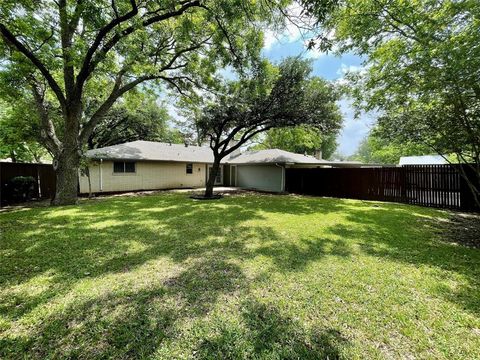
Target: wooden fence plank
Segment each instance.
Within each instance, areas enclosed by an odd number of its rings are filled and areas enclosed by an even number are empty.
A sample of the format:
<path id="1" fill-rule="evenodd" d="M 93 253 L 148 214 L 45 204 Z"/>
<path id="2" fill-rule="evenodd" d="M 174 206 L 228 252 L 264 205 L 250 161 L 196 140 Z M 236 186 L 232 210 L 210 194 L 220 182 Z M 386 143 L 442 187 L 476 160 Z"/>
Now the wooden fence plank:
<path id="1" fill-rule="evenodd" d="M 459 165 L 412 165 L 401 167 L 362 168 L 318 168 L 310 169 L 288 168 L 286 172 L 286 191 L 296 193 L 344 198 L 399 202 L 414 204 L 424 206 L 467 210 L 471 210 L 475 208 L 470 190 L 466 182 L 460 176 Z M 474 176 L 473 172 L 468 176 Z"/>

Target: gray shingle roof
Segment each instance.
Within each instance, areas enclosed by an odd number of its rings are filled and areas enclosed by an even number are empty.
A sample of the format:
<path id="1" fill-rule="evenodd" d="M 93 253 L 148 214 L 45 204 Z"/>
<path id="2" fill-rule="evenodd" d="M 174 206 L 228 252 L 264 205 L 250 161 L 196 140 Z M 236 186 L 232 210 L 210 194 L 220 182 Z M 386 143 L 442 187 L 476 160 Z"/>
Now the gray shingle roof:
<path id="1" fill-rule="evenodd" d="M 158 161 L 169 161 L 201 163 L 213 163 L 213 155 L 212 150 L 208 147 L 202 147 L 189 145 L 188 147 L 182 144 L 174 144 L 146 141 L 135 141 L 86 151 L 86 156 L 93 159 L 116 160 L 135 160 Z"/>
<path id="2" fill-rule="evenodd" d="M 186 146 L 182 144 L 174 144 L 146 141 L 136 141 L 87 151 L 86 156 L 92 159 L 121 160 L 167 161 L 180 162 L 203 163 L 213 163 L 213 151 L 208 147 L 202 147 L 190 145 Z M 285 164 L 343 166 L 357 166 L 361 163 L 353 162 L 335 162 L 324 160 L 319 160 L 311 156 L 299 154 L 277 149 L 267 149 L 269 150 L 248 151 L 238 155 L 224 158 L 221 163 L 234 164 Z"/>
<path id="3" fill-rule="evenodd" d="M 230 159 L 226 160 L 227 163 L 236 164 L 244 164 L 267 163 L 277 163 L 281 164 L 285 163 L 304 164 L 316 164 L 321 165 L 329 163 L 324 160 L 319 160 L 311 156 L 299 154 L 277 149 L 266 149 L 268 150 L 248 151 Z"/>

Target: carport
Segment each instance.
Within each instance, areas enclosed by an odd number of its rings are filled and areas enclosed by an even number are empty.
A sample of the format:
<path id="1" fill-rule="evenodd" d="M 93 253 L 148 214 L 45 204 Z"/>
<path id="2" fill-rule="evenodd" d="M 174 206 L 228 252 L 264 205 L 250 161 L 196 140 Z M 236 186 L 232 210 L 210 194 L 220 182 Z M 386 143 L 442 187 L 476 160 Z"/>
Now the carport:
<path id="1" fill-rule="evenodd" d="M 285 192 L 286 176 L 287 176 L 286 169 L 291 168 L 312 168 L 356 166 L 362 165 L 357 162 L 334 162 L 316 158 L 312 156 L 293 153 L 287 151 L 276 149 L 268 149 L 270 150 L 249 151 L 241 154 L 234 158 L 230 158 L 225 168 L 229 168 L 229 176 L 228 185 L 248 189 L 271 192 Z"/>

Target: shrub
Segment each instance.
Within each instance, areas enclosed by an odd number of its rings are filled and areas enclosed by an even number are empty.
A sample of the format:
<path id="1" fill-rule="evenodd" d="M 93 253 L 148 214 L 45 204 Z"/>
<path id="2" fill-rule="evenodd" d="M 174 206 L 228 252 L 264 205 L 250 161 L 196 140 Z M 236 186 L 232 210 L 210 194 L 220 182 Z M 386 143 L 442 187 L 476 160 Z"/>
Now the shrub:
<path id="1" fill-rule="evenodd" d="M 26 201 L 32 199 L 35 193 L 35 188 L 36 180 L 31 176 L 18 176 L 13 178 L 9 181 L 9 185 L 11 196 L 14 201 Z"/>

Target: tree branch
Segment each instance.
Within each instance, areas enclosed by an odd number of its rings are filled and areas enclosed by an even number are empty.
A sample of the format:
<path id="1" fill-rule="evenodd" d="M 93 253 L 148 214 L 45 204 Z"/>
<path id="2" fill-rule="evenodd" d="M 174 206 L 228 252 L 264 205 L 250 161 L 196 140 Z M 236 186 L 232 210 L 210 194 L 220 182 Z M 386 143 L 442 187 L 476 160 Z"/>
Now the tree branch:
<path id="1" fill-rule="evenodd" d="M 7 43 L 20 52 L 29 59 L 34 66 L 41 72 L 44 77 L 57 98 L 64 113 L 66 109 L 66 104 L 65 97 L 62 90 L 51 74 L 47 69 L 43 63 L 23 44 L 8 30 L 4 24 L 0 23 L 0 32 Z"/>
<path id="2" fill-rule="evenodd" d="M 124 22 L 136 15 L 138 13 L 138 9 L 136 6 L 135 0 L 130 0 L 135 6 L 133 10 L 121 17 L 114 20 L 99 33 L 94 43 L 88 52 L 81 70 L 77 76 L 77 86 L 81 87 L 91 73 L 95 68 L 97 64 L 103 60 L 107 54 L 121 39 L 134 32 L 138 28 L 132 25 L 117 33 L 101 48 L 95 57 L 93 57 L 100 44 L 109 32 L 119 23 Z M 147 27 L 153 24 L 178 16 L 182 14 L 192 7 L 199 6 L 201 1 L 196 0 L 194 1 L 185 3 L 177 10 L 151 17 L 142 21 L 142 26 Z"/>
<path id="3" fill-rule="evenodd" d="M 62 144 L 56 135 L 54 126 L 48 115 L 48 113 L 44 105 L 44 92 L 41 92 L 38 88 L 38 86 L 34 80 L 32 80 L 31 83 L 32 92 L 39 115 L 42 126 L 41 137 L 49 151 L 55 156 L 59 154 L 62 148 Z"/>
<path id="4" fill-rule="evenodd" d="M 88 50 L 81 68 L 77 76 L 77 87 L 82 88 L 84 83 L 94 68 L 92 65 L 92 60 L 95 53 L 98 49 L 105 37 L 118 25 L 132 18 L 138 14 L 138 8 L 135 0 L 130 0 L 130 3 L 133 9 L 120 17 L 116 17 L 100 30 L 95 38 L 93 43 Z"/>

